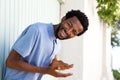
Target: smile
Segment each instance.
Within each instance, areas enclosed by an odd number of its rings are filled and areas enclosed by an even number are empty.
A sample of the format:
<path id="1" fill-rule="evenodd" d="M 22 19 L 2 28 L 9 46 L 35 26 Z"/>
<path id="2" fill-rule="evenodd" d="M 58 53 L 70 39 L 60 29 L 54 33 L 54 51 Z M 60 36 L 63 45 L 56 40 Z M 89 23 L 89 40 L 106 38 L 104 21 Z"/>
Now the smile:
<path id="1" fill-rule="evenodd" d="M 67 34 L 66 34 L 64 29 L 63 28 L 60 32 L 59 36 L 62 40 L 63 39 L 67 37 Z"/>

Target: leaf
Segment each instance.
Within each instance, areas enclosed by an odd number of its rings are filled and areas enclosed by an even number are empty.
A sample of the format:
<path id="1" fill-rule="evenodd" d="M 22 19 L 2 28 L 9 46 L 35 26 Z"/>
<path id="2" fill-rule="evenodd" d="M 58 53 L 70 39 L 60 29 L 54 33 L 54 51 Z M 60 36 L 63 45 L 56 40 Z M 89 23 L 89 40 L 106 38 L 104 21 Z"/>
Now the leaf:
<path id="1" fill-rule="evenodd" d="M 116 25 L 117 22 L 120 18 L 120 5 L 119 7 L 120 3 L 120 0 L 97 0 L 98 4 L 96 8 L 97 9 L 99 10 L 97 12 L 99 16 L 104 22 L 105 23 L 109 25 L 113 28 L 114 28 L 116 29 L 112 29 L 111 36 L 114 36 L 112 37 L 111 38 L 111 44 L 113 47 L 118 46 L 120 46 L 120 38 L 119 40 L 118 36 L 115 36 L 118 34 L 118 30 L 120 30 L 120 26 Z"/>

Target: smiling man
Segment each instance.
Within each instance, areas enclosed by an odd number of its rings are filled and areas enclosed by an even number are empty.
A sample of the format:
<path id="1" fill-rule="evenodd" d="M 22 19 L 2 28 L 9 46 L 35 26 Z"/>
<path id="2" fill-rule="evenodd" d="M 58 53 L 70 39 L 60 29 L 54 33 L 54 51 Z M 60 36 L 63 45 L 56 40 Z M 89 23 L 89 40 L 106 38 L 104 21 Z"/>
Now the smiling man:
<path id="1" fill-rule="evenodd" d="M 57 24 L 57 25 L 42 23 L 36 23 L 29 26 L 25 29 L 17 40 L 14 44 L 8 57 L 6 61 L 6 67 L 7 65 L 5 76 L 5 80 L 41 80 L 43 74 L 47 74 L 51 75 L 55 77 L 65 77 L 70 76 L 73 74 L 71 73 L 61 73 L 56 70 L 63 70 L 68 69 L 73 67 L 73 64 L 67 64 L 60 60 L 59 59 L 58 61 L 56 56 L 59 52 L 61 48 L 60 40 L 64 40 L 72 38 L 76 36 L 80 36 L 82 34 L 88 29 L 88 25 L 89 25 L 87 16 L 82 12 L 78 10 L 71 10 L 62 18 L 61 23 Z"/>
<path id="2" fill-rule="evenodd" d="M 82 27 L 81 23 L 76 16 L 73 16 L 73 17 L 66 20 L 62 20 L 64 21 L 58 26 L 60 26 L 57 31 L 56 34 L 57 38 L 62 39 L 60 40 L 72 38 L 76 36 L 83 31 L 83 25 Z M 64 19 L 65 19 L 65 18 L 64 17 Z M 57 27 L 56 26 L 56 28 L 57 28 Z"/>

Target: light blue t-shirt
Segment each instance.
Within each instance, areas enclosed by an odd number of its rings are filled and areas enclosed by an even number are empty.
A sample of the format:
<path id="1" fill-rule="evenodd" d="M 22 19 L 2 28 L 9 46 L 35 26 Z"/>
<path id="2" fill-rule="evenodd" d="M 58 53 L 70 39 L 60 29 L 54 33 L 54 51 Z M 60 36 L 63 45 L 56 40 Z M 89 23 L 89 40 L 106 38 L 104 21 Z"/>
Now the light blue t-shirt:
<path id="1" fill-rule="evenodd" d="M 15 43 L 12 48 L 13 49 L 17 51 L 22 57 L 22 61 L 23 60 L 28 63 L 35 66 L 44 67 L 48 67 L 55 55 L 59 52 L 61 47 L 60 41 L 58 38 L 57 40 L 54 33 L 54 29 L 52 24 L 36 23 L 34 24 L 33 24 L 28 27 L 23 31 L 21 35 Z M 7 67 L 6 69 L 5 80 L 41 80 L 42 74 L 38 73 L 33 73 L 22 71 L 17 70 L 13 69 Z"/>

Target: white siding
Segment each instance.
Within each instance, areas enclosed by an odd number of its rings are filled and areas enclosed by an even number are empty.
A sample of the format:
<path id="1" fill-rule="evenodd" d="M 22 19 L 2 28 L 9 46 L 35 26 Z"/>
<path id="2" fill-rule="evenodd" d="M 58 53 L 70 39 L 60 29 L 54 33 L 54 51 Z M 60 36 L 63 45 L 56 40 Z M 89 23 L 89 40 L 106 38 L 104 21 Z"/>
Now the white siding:
<path id="1" fill-rule="evenodd" d="M 2 77 L 5 63 L 4 63 L 7 56 L 8 56 L 10 49 L 14 42 L 21 32 L 26 27 L 31 24 L 37 22 L 43 22 L 50 23 L 50 22 L 54 23 L 58 23 L 59 21 L 59 6 L 60 8 L 58 1 L 56 0 L 0 0 L 0 38 L 1 36 L 0 41 L 0 79 L 2 80 Z"/>

